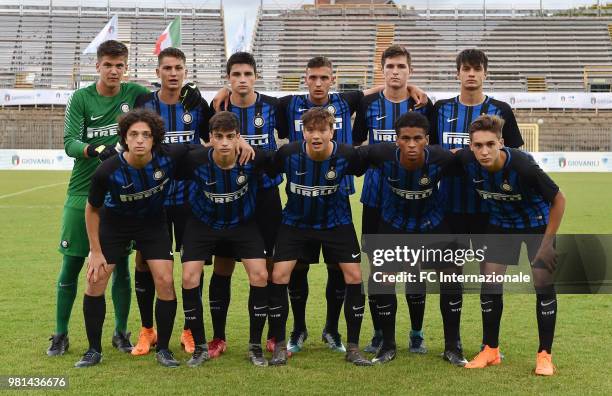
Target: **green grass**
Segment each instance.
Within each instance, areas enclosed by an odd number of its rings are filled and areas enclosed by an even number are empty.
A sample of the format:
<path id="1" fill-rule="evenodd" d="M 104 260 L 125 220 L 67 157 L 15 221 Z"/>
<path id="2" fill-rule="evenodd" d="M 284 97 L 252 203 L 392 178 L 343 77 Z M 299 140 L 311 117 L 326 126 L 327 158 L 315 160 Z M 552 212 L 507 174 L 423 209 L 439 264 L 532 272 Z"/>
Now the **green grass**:
<path id="1" fill-rule="evenodd" d="M 182 368 L 171 370 L 158 367 L 152 355 L 136 358 L 118 353 L 109 345 L 114 322 L 110 295 L 103 338 L 104 362 L 97 368 L 81 370 L 71 368 L 87 346 L 82 317 L 83 276 L 81 280 L 70 326 L 71 348 L 64 357 L 46 358 L 47 338 L 54 328 L 55 284 L 61 261 L 57 248 L 60 220 L 66 185 L 57 185 L 9 197 L 3 196 L 38 186 L 68 181 L 68 172 L 0 172 L 1 255 L 0 260 L 0 375 L 68 376 L 70 393 L 113 394 L 138 393 L 146 394 L 191 393 L 197 392 L 235 394 L 250 392 L 263 394 L 292 393 L 326 394 L 420 393 L 515 393 L 612 394 L 612 379 L 608 376 L 611 366 L 612 346 L 608 343 L 612 330 L 611 318 L 612 300 L 608 295 L 592 296 L 560 295 L 554 360 L 560 371 L 553 378 L 540 378 L 532 375 L 537 345 L 537 334 L 533 295 L 506 295 L 501 337 L 501 345 L 507 357 L 502 365 L 484 370 L 472 371 L 451 367 L 439 357 L 443 347 L 437 295 L 429 295 L 424 329 L 430 352 L 424 356 L 414 356 L 407 353 L 406 339 L 409 322 L 406 305 L 400 300 L 397 329 L 400 349 L 398 359 L 384 367 L 356 368 L 344 363 L 343 356 L 330 352 L 319 339 L 325 316 L 324 292 L 326 273 L 324 265 L 314 266 L 310 272 L 310 297 L 307 309 L 307 319 L 310 337 L 306 343 L 306 350 L 291 360 L 288 367 L 262 369 L 250 367 L 245 359 L 248 325 L 246 306 L 247 280 L 240 267 L 234 277 L 232 298 L 227 329 L 229 349 L 221 359 L 209 362 L 199 369 Z M 612 193 L 612 174 L 554 174 L 554 178 L 566 193 L 568 202 L 562 233 L 611 233 Z M 471 358 L 480 346 L 481 326 L 478 296 L 467 294 L 463 308 L 462 337 L 466 354 Z M 170 346 L 181 360 L 188 358 L 180 349 L 178 340 L 183 318 L 180 308 Z M 129 329 L 136 333 L 139 328 L 139 314 L 133 297 Z M 364 345 L 371 335 L 371 322 L 367 313 L 360 342 Z M 357 196 L 353 196 L 353 213 L 359 233 L 361 210 Z M 212 332 L 209 316 L 205 318 L 208 335 Z M 175 276 L 180 280 L 180 266 L 177 261 Z M 344 322 L 341 318 L 340 330 L 345 336 Z"/>

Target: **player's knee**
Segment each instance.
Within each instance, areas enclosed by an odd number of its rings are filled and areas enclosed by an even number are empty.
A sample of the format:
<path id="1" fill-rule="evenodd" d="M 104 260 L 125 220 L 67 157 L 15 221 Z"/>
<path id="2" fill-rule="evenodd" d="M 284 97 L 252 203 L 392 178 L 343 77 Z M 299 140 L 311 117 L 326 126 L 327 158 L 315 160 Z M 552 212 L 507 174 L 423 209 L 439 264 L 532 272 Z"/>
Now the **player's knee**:
<path id="1" fill-rule="evenodd" d="M 267 269 L 263 268 L 261 269 L 257 269 L 249 272 L 249 281 L 251 285 L 255 286 L 262 287 L 266 286 L 268 279 L 268 274 Z"/>
<path id="2" fill-rule="evenodd" d="M 184 270 L 183 272 L 182 279 L 182 284 L 183 288 L 188 289 L 192 289 L 196 287 L 200 286 L 200 275 L 201 271 L 188 271 Z"/>
<path id="3" fill-rule="evenodd" d="M 275 267 L 273 272 L 272 273 L 272 282 L 276 284 L 288 284 L 290 279 L 291 272 L 282 270 L 277 267 Z"/>
<path id="4" fill-rule="evenodd" d="M 357 265 L 353 265 L 349 266 L 346 266 L 342 269 L 344 278 L 346 284 L 357 284 L 361 283 L 362 280 L 360 267 Z"/>

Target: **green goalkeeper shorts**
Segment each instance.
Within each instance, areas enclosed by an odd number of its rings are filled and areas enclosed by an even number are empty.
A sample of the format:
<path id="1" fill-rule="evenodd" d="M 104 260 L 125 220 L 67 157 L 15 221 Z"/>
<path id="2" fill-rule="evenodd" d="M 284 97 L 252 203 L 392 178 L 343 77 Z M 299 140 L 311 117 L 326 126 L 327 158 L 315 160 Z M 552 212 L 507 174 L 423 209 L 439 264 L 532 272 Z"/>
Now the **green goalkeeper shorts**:
<path id="1" fill-rule="evenodd" d="M 85 222 L 85 208 L 88 196 L 82 196 L 68 195 L 65 202 L 62 216 L 61 237 L 58 249 L 60 253 L 71 256 L 82 257 L 87 257 L 89 253 L 89 244 Z"/>

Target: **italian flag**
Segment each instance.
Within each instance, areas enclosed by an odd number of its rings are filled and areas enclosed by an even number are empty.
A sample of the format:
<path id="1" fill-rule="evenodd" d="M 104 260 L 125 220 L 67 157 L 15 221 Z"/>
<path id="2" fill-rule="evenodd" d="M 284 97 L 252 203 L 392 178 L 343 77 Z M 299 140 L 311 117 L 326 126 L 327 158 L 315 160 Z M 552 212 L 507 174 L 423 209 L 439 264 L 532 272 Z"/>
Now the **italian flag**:
<path id="1" fill-rule="evenodd" d="M 163 32 L 158 38 L 155 44 L 154 54 L 157 55 L 166 48 L 170 47 L 174 47 L 178 48 L 181 44 L 181 17 L 177 16 L 166 28 Z"/>

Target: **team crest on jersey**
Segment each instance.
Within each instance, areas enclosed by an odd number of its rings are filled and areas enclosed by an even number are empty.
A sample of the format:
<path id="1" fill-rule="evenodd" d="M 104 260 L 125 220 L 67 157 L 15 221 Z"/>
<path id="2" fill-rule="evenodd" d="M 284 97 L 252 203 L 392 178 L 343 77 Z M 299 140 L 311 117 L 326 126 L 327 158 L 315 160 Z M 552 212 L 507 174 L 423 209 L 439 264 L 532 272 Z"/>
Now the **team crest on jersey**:
<path id="1" fill-rule="evenodd" d="M 186 113 L 183 113 L 182 119 L 185 124 L 190 124 L 192 121 L 192 115 L 188 112 L 184 112 Z"/>
<path id="2" fill-rule="evenodd" d="M 253 121 L 254 126 L 258 128 L 264 127 L 263 126 L 265 122 L 263 117 L 259 114 L 257 115 L 256 115 Z"/>
<path id="3" fill-rule="evenodd" d="M 330 168 L 325 175 L 325 178 L 328 180 L 333 180 L 337 178 L 337 174 L 334 168 Z"/>
<path id="4" fill-rule="evenodd" d="M 120 110 L 124 113 L 126 113 L 130 111 L 130 107 L 129 104 L 124 102 L 120 106 Z"/>
<path id="5" fill-rule="evenodd" d="M 336 113 L 336 108 L 332 105 L 328 105 L 326 109 L 327 109 L 327 110 L 330 114 L 335 115 Z"/>
<path id="6" fill-rule="evenodd" d="M 70 243 L 66 240 L 62 240 L 61 243 L 61 247 L 65 249 L 66 248 L 68 248 L 69 244 Z"/>
<path id="7" fill-rule="evenodd" d="M 512 186 L 506 181 L 504 181 L 501 185 L 501 189 L 506 192 L 508 192 L 512 191 Z"/>
<path id="8" fill-rule="evenodd" d="M 242 185 L 245 184 L 248 179 L 246 175 L 242 173 L 240 173 L 237 178 L 236 181 L 236 182 L 238 185 Z"/>
<path id="9" fill-rule="evenodd" d="M 420 178 L 419 183 L 421 186 L 425 186 L 430 184 L 431 181 L 430 180 L 427 176 L 424 176 Z"/>
<path id="10" fill-rule="evenodd" d="M 153 173 L 153 177 L 155 180 L 159 180 L 163 178 L 164 176 L 164 172 L 162 170 L 158 169 Z"/>

